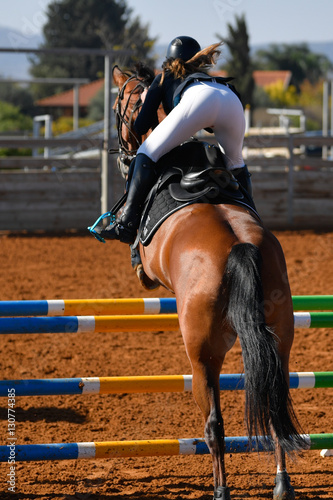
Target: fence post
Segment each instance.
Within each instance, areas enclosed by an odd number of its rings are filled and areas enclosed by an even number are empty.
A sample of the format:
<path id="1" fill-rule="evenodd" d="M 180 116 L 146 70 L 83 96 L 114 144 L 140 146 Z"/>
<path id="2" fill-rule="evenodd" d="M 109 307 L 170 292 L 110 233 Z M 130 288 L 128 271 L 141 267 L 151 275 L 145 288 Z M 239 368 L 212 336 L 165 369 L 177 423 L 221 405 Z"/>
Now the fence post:
<path id="1" fill-rule="evenodd" d="M 294 166 L 293 143 L 293 139 L 291 134 L 289 132 L 288 137 L 289 160 L 288 165 L 288 197 L 287 202 L 288 206 L 287 209 L 288 224 L 291 228 L 293 226 L 294 218 L 293 210 L 294 188 Z"/>
<path id="2" fill-rule="evenodd" d="M 104 61 L 105 77 L 104 88 L 104 134 L 101 169 L 101 213 L 107 212 L 109 203 L 108 196 L 108 175 L 110 159 L 109 151 L 110 147 L 111 121 L 111 74 L 110 55 L 106 53 Z"/>
<path id="3" fill-rule="evenodd" d="M 327 80 L 326 79 L 323 83 L 323 100 L 322 131 L 323 137 L 327 137 L 328 135 L 329 107 L 329 84 Z M 322 157 L 325 161 L 327 158 L 328 147 L 325 144 L 322 148 Z"/>

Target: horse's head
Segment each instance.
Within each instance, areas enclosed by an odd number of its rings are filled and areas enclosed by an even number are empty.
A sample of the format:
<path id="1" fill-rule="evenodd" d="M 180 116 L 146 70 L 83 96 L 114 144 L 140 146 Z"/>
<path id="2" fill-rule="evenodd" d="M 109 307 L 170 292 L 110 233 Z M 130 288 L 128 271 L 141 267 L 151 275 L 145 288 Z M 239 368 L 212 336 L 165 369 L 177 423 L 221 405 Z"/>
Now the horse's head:
<path id="1" fill-rule="evenodd" d="M 141 99 L 142 92 L 149 87 L 154 77 L 154 72 L 148 68 L 142 65 L 138 65 L 135 72 L 132 75 L 122 71 L 118 66 L 114 66 L 112 71 L 113 81 L 118 88 L 118 94 L 113 108 L 116 114 L 116 123 L 118 136 L 120 157 L 118 157 L 118 166 L 123 176 L 126 176 L 130 162 L 135 156 L 136 152 L 144 138 L 138 136 L 133 129 L 133 124 L 138 114 L 143 103 Z"/>

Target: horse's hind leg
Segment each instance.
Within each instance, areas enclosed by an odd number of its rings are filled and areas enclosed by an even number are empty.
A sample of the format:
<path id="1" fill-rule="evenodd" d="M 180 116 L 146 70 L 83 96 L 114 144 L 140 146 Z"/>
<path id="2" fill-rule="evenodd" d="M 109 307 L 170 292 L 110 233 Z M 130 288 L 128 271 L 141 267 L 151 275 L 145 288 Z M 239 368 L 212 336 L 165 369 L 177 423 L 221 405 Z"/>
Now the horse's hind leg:
<path id="1" fill-rule="evenodd" d="M 224 360 L 214 360 L 210 359 L 205 361 L 205 360 L 194 362 L 192 361 L 192 368 L 193 376 L 192 389 L 194 398 L 203 414 L 205 423 L 205 440 L 211 454 L 212 458 L 214 481 L 214 499 L 229 500 L 230 496 L 229 490 L 226 483 L 226 476 L 224 458 L 225 447 L 224 442 L 224 424 L 220 404 L 220 399 L 219 378 L 222 362 Z"/>
<path id="2" fill-rule="evenodd" d="M 280 359 L 286 382 L 289 384 L 289 359 L 294 337 L 294 326 L 293 305 L 284 256 L 281 246 L 272 234 L 268 232 L 265 240 L 266 244 L 262 246 L 261 250 L 263 255 L 263 265 L 262 272 L 265 295 L 265 314 L 267 324 L 273 329 L 277 343 L 278 354 Z M 277 470 L 273 495 L 274 500 L 294 500 L 295 496 L 294 490 L 290 482 L 286 467 L 286 459 L 285 446 L 281 445 L 278 441 L 275 430 L 271 424 L 270 426 L 271 434 L 274 441 Z M 292 421 L 297 432 L 301 430 L 291 404 L 291 400 L 287 400 L 286 405 Z M 289 437 L 297 446 L 300 442 L 296 434 Z"/>
<path id="3" fill-rule="evenodd" d="M 273 428 L 271 428 L 271 431 L 275 446 L 275 458 L 277 466 L 277 473 L 275 479 L 275 487 L 273 491 L 273 500 L 295 500 L 295 493 L 290 481 L 286 468 L 285 452 L 283 451 L 281 446 L 276 438 L 275 432 Z"/>
<path id="4" fill-rule="evenodd" d="M 275 486 L 273 492 L 273 500 L 295 500 L 295 493 L 294 489 L 291 484 L 289 476 L 287 472 L 286 463 L 286 456 L 285 452 L 280 444 L 277 439 L 275 431 L 271 424 L 271 434 L 274 441 L 275 453 L 275 460 L 277 467 L 277 473 L 275 479 Z M 279 345 L 280 349 L 280 355 L 286 378 L 289 384 L 289 350 L 290 346 L 288 341 L 286 349 L 287 349 L 288 353 L 287 355 L 283 355 L 282 345 L 284 345 L 284 343 L 280 341 Z"/>
<path id="5" fill-rule="evenodd" d="M 205 307 L 203 294 L 201 295 L 200 306 L 196 308 L 194 302 L 187 307 L 182 304 L 179 320 L 185 345 L 192 367 L 193 380 L 192 385 L 193 396 L 203 415 L 205 424 L 205 440 L 212 457 L 214 481 L 214 499 L 229 500 L 230 494 L 226 482 L 226 476 L 224 458 L 225 447 L 224 442 L 224 425 L 221 411 L 220 398 L 219 378 L 225 355 L 235 341 L 235 336 L 232 332 L 229 338 L 221 329 L 221 310 L 216 315 L 211 309 L 211 304 Z"/>
<path id="6" fill-rule="evenodd" d="M 291 484 L 289 476 L 287 472 L 286 463 L 286 456 L 285 452 L 280 444 L 277 439 L 275 431 L 271 424 L 271 434 L 274 442 L 275 454 L 275 460 L 277 467 L 277 471 L 275 479 L 275 486 L 273 492 L 273 500 L 295 500 L 295 493 L 294 489 Z M 282 362 L 287 380 L 289 380 L 289 368 L 288 355 L 286 360 L 282 358 Z"/>
<path id="7" fill-rule="evenodd" d="M 273 310 L 270 318 L 268 318 L 272 323 L 276 335 L 278 340 L 277 345 L 278 351 L 286 381 L 289 386 L 289 358 L 294 336 L 293 313 L 293 308 L 289 290 L 287 287 L 281 309 L 278 304 Z M 272 438 L 273 438 L 275 450 L 275 460 L 277 467 L 277 473 L 275 479 L 275 485 L 273 493 L 273 500 L 295 500 L 295 493 L 290 481 L 286 466 L 286 453 L 276 437 L 275 429 L 270 424 Z"/>

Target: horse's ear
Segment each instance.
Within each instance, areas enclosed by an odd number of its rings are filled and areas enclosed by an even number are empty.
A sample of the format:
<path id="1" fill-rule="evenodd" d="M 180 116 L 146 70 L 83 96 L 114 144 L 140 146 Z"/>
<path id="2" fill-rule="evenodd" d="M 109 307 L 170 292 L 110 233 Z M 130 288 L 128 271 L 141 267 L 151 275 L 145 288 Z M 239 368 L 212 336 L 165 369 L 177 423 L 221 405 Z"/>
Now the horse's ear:
<path id="1" fill-rule="evenodd" d="M 135 64 L 136 75 L 140 78 L 144 80 L 144 81 L 147 85 L 151 85 L 155 77 L 155 74 L 153 69 L 149 67 L 145 64 L 141 62 Z"/>
<path id="2" fill-rule="evenodd" d="M 112 70 L 112 75 L 114 83 L 119 87 L 117 88 L 121 88 L 125 82 L 128 78 L 128 76 L 123 72 L 120 69 L 117 65 L 115 65 Z"/>

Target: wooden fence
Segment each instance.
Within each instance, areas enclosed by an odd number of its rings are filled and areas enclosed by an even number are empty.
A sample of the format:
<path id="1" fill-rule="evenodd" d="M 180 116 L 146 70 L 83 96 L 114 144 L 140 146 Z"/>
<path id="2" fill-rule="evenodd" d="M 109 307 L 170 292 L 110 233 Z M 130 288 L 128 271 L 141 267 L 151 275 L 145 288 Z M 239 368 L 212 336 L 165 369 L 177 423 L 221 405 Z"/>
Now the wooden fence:
<path id="1" fill-rule="evenodd" d="M 258 211 L 266 225 L 273 229 L 333 229 L 333 161 L 324 160 L 320 157 L 313 157 L 306 154 L 306 148 L 310 146 L 333 148 L 333 137 L 309 137 L 298 135 L 289 136 L 250 136 L 246 137 L 244 144 L 248 152 L 247 164 L 252 174 L 254 197 Z"/>
<path id="2" fill-rule="evenodd" d="M 71 156 L 29 157 L 10 157 L 0 158 L 0 231 L 32 231 L 41 230 L 45 231 L 84 230 L 96 220 L 101 213 L 102 199 L 102 167 L 103 141 L 99 139 L 93 139 L 89 137 L 83 137 L 79 139 L 36 139 L 0 138 L 0 147 L 15 148 L 36 148 L 40 147 L 57 148 L 72 148 Z M 111 204 L 122 194 L 124 183 L 117 171 L 114 157 L 109 156 L 107 198 Z M 93 156 L 84 157 L 81 153 L 95 147 L 95 152 Z M 116 147 L 116 141 L 111 147 Z"/>
<path id="3" fill-rule="evenodd" d="M 0 158 L 0 230 L 14 231 L 21 230 L 33 231 L 37 230 L 56 231 L 71 230 L 84 230 L 101 214 L 101 195 L 102 191 L 101 168 L 102 145 L 100 140 L 85 138 L 80 140 L 66 139 L 66 145 L 82 150 L 97 146 L 101 154 L 96 158 L 78 158 L 73 155 L 71 158 L 10 157 Z M 272 229 L 289 229 L 304 228 L 333 230 L 333 162 L 308 156 L 302 152 L 308 145 L 333 148 L 333 138 L 309 137 L 295 135 L 285 136 L 262 136 L 246 136 L 244 144 L 244 150 L 252 177 L 255 202 L 265 224 Z M 108 190 L 107 195 L 109 208 L 122 195 L 124 183 L 116 167 L 114 155 L 108 167 Z M 51 148 L 60 143 L 55 139 L 41 140 L 0 139 L 0 147 L 38 147 L 42 144 Z"/>

